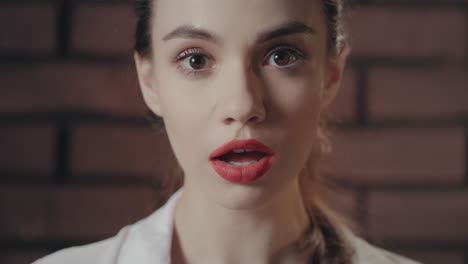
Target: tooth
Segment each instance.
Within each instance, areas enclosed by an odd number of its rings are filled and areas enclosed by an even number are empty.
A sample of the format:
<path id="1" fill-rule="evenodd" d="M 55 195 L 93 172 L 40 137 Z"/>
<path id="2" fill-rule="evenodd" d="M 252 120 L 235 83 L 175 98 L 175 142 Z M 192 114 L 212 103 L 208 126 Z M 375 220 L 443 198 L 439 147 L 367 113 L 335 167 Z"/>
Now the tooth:
<path id="1" fill-rule="evenodd" d="M 252 161 L 241 162 L 237 162 L 231 161 L 227 162 L 232 165 L 239 166 L 244 166 L 252 164 L 258 162 L 255 160 L 250 160 Z"/>
<path id="2" fill-rule="evenodd" d="M 233 152 L 236 153 L 242 153 L 246 151 L 243 149 L 234 149 Z"/>

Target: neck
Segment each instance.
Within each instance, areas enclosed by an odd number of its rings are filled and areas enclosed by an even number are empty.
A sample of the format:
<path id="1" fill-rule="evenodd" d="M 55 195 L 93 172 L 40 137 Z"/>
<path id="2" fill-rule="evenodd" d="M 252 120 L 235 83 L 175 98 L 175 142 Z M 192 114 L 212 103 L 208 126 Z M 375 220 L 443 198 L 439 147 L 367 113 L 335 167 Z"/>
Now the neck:
<path id="1" fill-rule="evenodd" d="M 301 256 L 297 249 L 297 242 L 301 236 L 310 224 L 297 183 L 294 182 L 263 205 L 256 208 L 245 210 L 235 210 L 224 207 L 208 199 L 198 197 L 184 187 L 184 192 L 180 198 L 175 210 L 175 229 L 173 243 L 173 263 L 188 263 L 192 264 L 207 263 L 301 263 L 306 256 Z"/>

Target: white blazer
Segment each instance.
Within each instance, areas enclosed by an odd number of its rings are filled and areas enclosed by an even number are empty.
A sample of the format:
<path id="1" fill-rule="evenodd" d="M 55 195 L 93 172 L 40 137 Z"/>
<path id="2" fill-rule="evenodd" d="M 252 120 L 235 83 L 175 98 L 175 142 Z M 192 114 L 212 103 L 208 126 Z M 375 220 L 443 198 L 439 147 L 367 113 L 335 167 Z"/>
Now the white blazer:
<path id="1" fill-rule="evenodd" d="M 124 227 L 113 237 L 100 241 L 86 245 L 66 248 L 37 260 L 32 264 L 81 264 L 85 263 L 104 264 L 170 264 L 170 247 L 172 240 L 173 219 L 176 202 L 182 193 L 182 189 L 178 189 L 163 206 L 147 217 L 133 224 Z M 362 239 L 350 233 L 349 232 L 352 243 L 355 247 L 356 253 L 352 262 L 354 264 L 417 264 L 419 263 L 408 259 L 377 247 L 371 245 Z"/>

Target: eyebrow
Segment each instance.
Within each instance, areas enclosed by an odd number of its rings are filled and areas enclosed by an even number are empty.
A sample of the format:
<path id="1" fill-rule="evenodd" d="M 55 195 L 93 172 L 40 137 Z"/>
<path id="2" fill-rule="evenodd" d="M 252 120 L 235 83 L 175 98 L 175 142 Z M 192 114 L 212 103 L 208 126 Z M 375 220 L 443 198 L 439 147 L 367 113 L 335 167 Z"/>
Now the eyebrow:
<path id="1" fill-rule="evenodd" d="M 306 33 L 314 35 L 316 32 L 314 29 L 301 22 L 295 21 L 291 22 L 289 22 L 281 24 L 273 29 L 271 30 L 260 33 L 258 38 L 256 42 L 260 43 L 261 42 L 265 42 L 272 39 L 292 34 L 301 33 Z"/>
<path id="2" fill-rule="evenodd" d="M 256 43 L 265 42 L 277 38 L 288 35 L 300 33 L 316 34 L 316 31 L 302 22 L 293 21 L 291 22 L 283 23 L 277 26 L 270 30 L 265 31 L 260 33 L 256 39 Z M 217 43 L 221 42 L 220 38 L 215 34 L 203 29 L 196 27 L 192 25 L 182 25 L 164 36 L 162 40 L 166 41 L 177 38 L 194 39 L 199 39 Z"/>
<path id="3" fill-rule="evenodd" d="M 163 38 L 164 41 L 168 41 L 168 40 L 177 38 L 194 39 L 200 39 L 209 41 L 219 43 L 220 41 L 219 37 L 212 33 L 203 29 L 198 28 L 192 25 L 182 25 L 169 33 L 165 36 Z"/>

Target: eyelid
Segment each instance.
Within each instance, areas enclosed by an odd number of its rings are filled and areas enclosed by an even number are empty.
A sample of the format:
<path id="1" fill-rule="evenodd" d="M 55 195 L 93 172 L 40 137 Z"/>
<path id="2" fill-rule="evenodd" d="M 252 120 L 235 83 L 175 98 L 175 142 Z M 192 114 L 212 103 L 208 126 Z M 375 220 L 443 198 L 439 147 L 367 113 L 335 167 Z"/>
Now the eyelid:
<path id="1" fill-rule="evenodd" d="M 203 50 L 200 48 L 188 48 L 190 49 L 186 49 L 181 52 L 176 56 L 175 61 L 178 62 L 190 56 L 197 55 L 201 55 L 205 56 L 207 55 L 203 54 Z"/>

